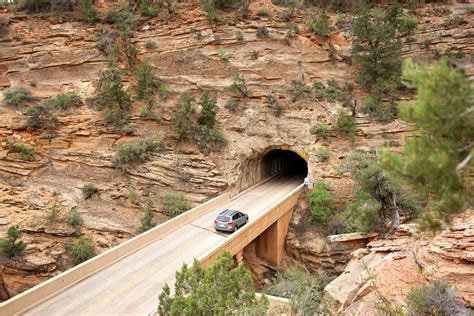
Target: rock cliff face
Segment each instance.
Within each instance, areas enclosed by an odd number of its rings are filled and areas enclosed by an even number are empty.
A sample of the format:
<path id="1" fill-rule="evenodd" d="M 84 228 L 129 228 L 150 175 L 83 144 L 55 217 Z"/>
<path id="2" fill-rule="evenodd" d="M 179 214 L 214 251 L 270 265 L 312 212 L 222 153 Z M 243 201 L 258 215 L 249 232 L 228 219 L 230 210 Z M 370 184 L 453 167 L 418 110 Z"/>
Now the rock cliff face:
<path id="1" fill-rule="evenodd" d="M 288 89 L 292 80 L 299 80 L 308 85 L 316 81 L 336 80 L 339 84 L 352 81 L 353 67 L 344 62 L 350 54 L 351 40 L 348 28 L 352 17 L 348 15 L 345 27 L 333 31 L 329 40 L 320 39 L 309 33 L 304 25 L 307 17 L 318 13 L 317 7 L 298 11 L 293 21 L 302 30 L 291 43 L 285 39 L 285 22 L 279 16 L 285 9 L 273 5 L 268 1 L 254 1 L 250 8 L 252 12 L 248 20 L 242 21 L 228 14 L 226 23 L 210 26 L 198 4 L 181 4 L 175 14 L 165 21 L 156 18 L 143 21 L 133 40 L 140 48 L 139 59 L 151 61 L 157 76 L 170 87 L 171 95 L 167 101 L 159 101 L 160 122 L 145 120 L 139 116 L 140 102 L 134 102 L 131 118 L 133 133 L 126 136 L 113 133 L 106 128 L 100 114 L 87 106 L 59 113 L 60 127 L 55 137 L 29 131 L 25 126 L 26 107 L 12 108 L 1 105 L 0 113 L 0 234 L 4 235 L 9 225 L 19 224 L 28 246 L 23 257 L 13 260 L 2 260 L 0 292 L 2 298 L 14 295 L 72 266 L 64 250 L 65 243 L 80 234 L 92 239 L 99 253 L 126 240 L 136 233 L 143 199 L 151 198 L 161 211 L 161 197 L 167 191 L 184 193 L 194 204 L 228 190 L 235 193 L 255 183 L 259 179 L 256 175 L 262 153 L 275 146 L 286 145 L 292 150 L 308 154 L 308 166 L 312 177 L 329 181 L 342 207 L 351 195 L 351 185 L 348 179 L 335 173 L 333 166 L 355 148 L 377 148 L 384 144 L 400 144 L 403 134 L 409 127 L 397 120 L 389 124 L 377 123 L 362 115 L 357 116 L 357 133 L 354 139 L 338 134 L 331 128 L 329 147 L 332 155 L 327 163 L 318 162 L 313 153 L 323 141 L 309 134 L 310 127 L 320 121 L 331 126 L 338 104 L 305 99 L 294 102 Z M 66 22 L 47 16 L 2 13 L 0 43 L 0 85 L 2 89 L 25 85 L 40 101 L 64 91 L 75 91 L 83 98 L 90 96 L 99 71 L 105 67 L 105 58 L 97 48 L 97 38 L 102 26 L 92 27 L 71 19 Z M 205 155 L 190 143 L 176 143 L 172 136 L 170 121 L 173 104 L 182 92 L 198 94 L 205 89 L 218 98 L 220 109 L 218 119 L 228 143 L 225 149 Z M 474 43 L 472 16 L 465 16 L 463 22 L 447 24 L 449 12 L 426 5 L 419 14 L 420 30 L 412 39 L 405 39 L 404 55 L 428 59 L 449 48 L 470 54 Z M 315 261 L 313 271 L 327 270 L 342 271 L 348 255 L 355 247 L 351 242 L 330 246 L 311 241 L 316 235 L 303 228 L 289 230 L 289 248 L 294 257 L 305 262 Z M 120 170 L 114 168 L 112 162 L 116 145 L 127 140 L 164 135 L 165 151 L 155 154 L 145 163 Z M 232 96 L 227 89 L 234 74 L 242 74 L 247 80 L 253 96 L 241 100 L 239 109 L 234 113 L 223 107 Z M 36 151 L 28 161 L 7 149 L 6 138 L 34 147 Z M 77 207 L 85 220 L 79 233 L 63 222 L 72 207 Z M 280 117 L 265 103 L 271 87 L 276 87 L 276 97 L 284 109 Z M 85 201 L 80 190 L 86 183 L 98 187 L 98 194 Z M 60 211 L 58 224 L 51 225 L 44 219 L 52 207 L 58 207 Z M 256 37 L 256 28 L 267 25 L 270 36 L 262 39 Z M 258 17 L 255 13 L 259 7 L 271 8 L 270 17 Z M 328 42 L 336 48 L 336 60 L 330 60 Z M 220 57 L 218 49 L 225 49 L 231 58 L 227 62 Z M 130 198 L 129 189 L 135 189 L 141 197 L 137 200 Z M 133 89 L 132 78 L 126 78 L 125 86 Z M 158 224 L 168 217 L 158 212 Z M 362 98 L 366 92 L 357 90 L 357 97 Z M 249 58 L 249 52 L 255 52 L 256 58 Z"/>
<path id="2" fill-rule="evenodd" d="M 431 279 L 444 279 L 450 282 L 456 289 L 458 298 L 464 303 L 472 308 L 474 304 L 474 290 L 472 283 L 474 276 L 473 254 L 474 248 L 474 211 L 470 210 L 455 219 L 451 228 L 444 231 L 434 238 L 423 238 L 413 225 L 409 224 L 401 225 L 390 239 L 381 239 L 370 242 L 367 248 L 359 249 L 352 253 L 352 258 L 342 274 L 325 288 L 325 292 L 329 298 L 333 300 L 335 311 L 365 315 L 377 313 L 376 307 L 383 297 L 396 306 L 402 306 L 406 295 L 413 286 Z"/>

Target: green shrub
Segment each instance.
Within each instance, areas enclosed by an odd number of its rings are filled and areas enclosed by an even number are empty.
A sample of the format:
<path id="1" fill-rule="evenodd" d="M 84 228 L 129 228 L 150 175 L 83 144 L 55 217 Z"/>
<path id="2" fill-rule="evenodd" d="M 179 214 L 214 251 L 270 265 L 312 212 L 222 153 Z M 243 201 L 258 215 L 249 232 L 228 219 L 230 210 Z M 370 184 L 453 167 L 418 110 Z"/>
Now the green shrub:
<path id="1" fill-rule="evenodd" d="M 329 131 L 327 125 L 323 123 L 319 123 L 311 127 L 310 132 L 312 135 L 316 135 L 322 138 L 324 141 L 328 141 L 329 139 Z"/>
<path id="2" fill-rule="evenodd" d="M 267 26 L 263 25 L 264 26 L 258 26 L 256 32 L 257 39 L 258 38 L 265 38 L 269 37 L 269 32 Z"/>
<path id="3" fill-rule="evenodd" d="M 94 195 L 98 193 L 98 189 L 92 184 L 85 184 L 81 189 L 82 192 L 85 200 L 89 199 L 90 198 Z"/>
<path id="4" fill-rule="evenodd" d="M 325 162 L 329 160 L 330 156 L 330 151 L 327 147 L 323 146 L 321 146 L 316 150 L 315 155 L 318 161 L 321 162 Z"/>
<path id="5" fill-rule="evenodd" d="M 157 7 L 153 6 L 153 5 L 152 1 L 148 0 L 142 0 L 142 1 L 140 5 L 140 12 L 142 16 L 149 17 L 155 17 L 160 13 L 160 9 Z"/>
<path id="6" fill-rule="evenodd" d="M 47 223 L 49 224 L 53 224 L 57 223 L 62 209 L 62 207 L 60 203 L 59 204 L 56 198 L 54 202 L 49 208 L 45 217 Z"/>
<path id="7" fill-rule="evenodd" d="M 315 98 L 318 100 L 323 100 L 325 97 L 325 87 L 323 83 L 317 81 L 313 83 L 313 88 L 315 91 Z"/>
<path id="8" fill-rule="evenodd" d="M 140 197 L 140 195 L 138 191 L 133 188 L 128 188 L 126 195 L 128 199 L 135 201 L 139 199 Z"/>
<path id="9" fill-rule="evenodd" d="M 219 56 L 222 60 L 226 61 L 230 61 L 229 60 L 231 56 L 226 49 L 225 49 L 221 47 L 220 47 L 218 51 Z"/>
<path id="10" fill-rule="evenodd" d="M 266 8 L 261 8 L 257 10 L 256 14 L 259 16 L 268 16 L 270 15 L 270 11 Z"/>
<path id="11" fill-rule="evenodd" d="M 354 136 L 356 132 L 356 123 L 355 119 L 351 116 L 347 115 L 344 110 L 339 110 L 337 115 L 336 122 L 335 126 L 337 130 L 341 131 L 341 132 L 351 136 Z"/>
<path id="12" fill-rule="evenodd" d="M 81 263 L 95 256 L 95 251 L 92 243 L 90 240 L 83 237 L 81 237 L 75 242 L 70 242 L 66 245 L 66 249 L 67 253 L 71 256 L 75 264 Z"/>
<path id="13" fill-rule="evenodd" d="M 119 33 L 118 32 L 114 30 L 104 29 L 100 34 L 98 37 L 97 44 L 97 49 L 102 53 L 107 56 L 115 45 L 119 37 Z"/>
<path id="14" fill-rule="evenodd" d="M 155 74 L 152 65 L 147 61 L 143 61 L 135 70 L 137 80 L 136 89 L 137 98 L 141 100 L 147 98 L 151 98 L 154 94 L 159 85 L 158 84 L 158 79 Z"/>
<path id="15" fill-rule="evenodd" d="M 168 85 L 161 83 L 159 86 L 159 95 L 162 100 L 166 100 L 170 97 L 171 93 Z"/>
<path id="16" fill-rule="evenodd" d="M 175 134 L 178 140 L 188 139 L 192 138 L 193 128 L 195 124 L 193 120 L 195 111 L 194 110 L 195 97 L 191 96 L 187 94 L 183 94 L 174 106 L 174 112 L 172 120 L 172 124 L 174 128 Z"/>
<path id="17" fill-rule="evenodd" d="M 319 36 L 326 37 L 328 36 L 330 32 L 329 23 L 329 16 L 323 11 L 321 11 L 320 15 L 316 18 L 310 18 L 307 23 L 310 32 L 313 32 Z"/>
<path id="18" fill-rule="evenodd" d="M 83 224 L 83 219 L 81 214 L 77 209 L 77 207 L 73 207 L 70 211 L 70 212 L 66 221 L 69 225 L 76 229 L 82 226 Z"/>
<path id="19" fill-rule="evenodd" d="M 216 126 L 212 128 L 207 126 L 204 125 L 197 127 L 193 137 L 200 150 L 207 151 L 211 148 L 214 149 L 227 145 L 227 141 L 221 132 Z"/>
<path id="20" fill-rule="evenodd" d="M 457 298 L 456 295 L 455 290 L 447 281 L 441 280 L 431 280 L 429 283 L 413 287 L 408 294 L 406 298 L 406 302 L 408 306 L 409 314 L 414 316 L 435 315 L 439 316 L 444 315 L 469 315 L 469 312 Z"/>
<path id="21" fill-rule="evenodd" d="M 374 152 L 368 152 L 356 151 L 344 159 L 346 160 L 338 167 L 339 172 L 350 172 L 352 178 L 356 183 L 356 201 L 349 204 L 341 215 L 341 219 L 346 223 L 349 230 L 354 231 L 372 232 L 375 231 L 390 231 L 395 228 L 400 224 L 400 213 L 403 214 L 406 220 L 413 218 L 417 215 L 419 204 L 419 197 L 403 187 L 399 179 L 392 174 L 382 169 L 380 164 L 378 155 Z M 391 222 L 390 227 L 386 227 L 387 222 Z"/>
<path id="22" fill-rule="evenodd" d="M 82 101 L 80 97 L 77 93 L 73 92 L 69 92 L 67 93 L 62 93 L 57 95 L 49 101 L 50 105 L 54 108 L 65 110 L 69 109 L 71 107 L 79 107 L 82 103 Z"/>
<path id="23" fill-rule="evenodd" d="M 245 78 L 239 74 L 238 74 L 232 77 L 232 83 L 228 88 L 232 93 L 241 94 L 242 97 L 250 97 L 252 93 L 252 92 L 247 86 L 247 84 Z"/>
<path id="24" fill-rule="evenodd" d="M 312 221 L 324 222 L 328 220 L 331 215 L 335 202 L 333 195 L 328 191 L 326 183 L 322 181 L 316 181 L 313 188 L 307 193 L 309 208 Z"/>
<path id="25" fill-rule="evenodd" d="M 22 157 L 23 159 L 28 160 L 29 160 L 34 153 L 35 149 L 24 144 L 20 143 L 15 143 L 11 140 L 7 140 L 6 143 L 7 147 L 9 151 L 19 153 Z"/>
<path id="26" fill-rule="evenodd" d="M 145 206 L 142 210 L 142 216 L 140 222 L 141 223 L 138 229 L 138 233 L 142 233 L 154 227 L 155 227 L 154 218 L 154 213 L 155 209 L 154 208 L 153 203 L 149 198 L 146 202 Z"/>
<path id="27" fill-rule="evenodd" d="M 34 130 L 44 130 L 50 132 L 50 133 L 59 128 L 60 123 L 56 116 L 52 112 L 52 108 L 50 104 L 46 103 L 44 104 L 40 104 L 32 106 L 27 110 L 26 115 L 28 118 L 25 124 L 30 128 Z"/>
<path id="28" fill-rule="evenodd" d="M 160 116 L 153 111 L 154 104 L 149 102 L 147 105 L 143 106 L 140 110 L 140 115 L 142 118 L 151 120 L 159 122 L 161 120 Z"/>
<path id="29" fill-rule="evenodd" d="M 5 254 L 9 257 L 14 257 L 21 254 L 26 248 L 27 244 L 22 241 L 16 241 L 23 235 L 19 229 L 18 225 L 14 226 L 10 226 L 7 231 L 7 239 L 0 239 L 0 248 L 4 254 Z"/>
<path id="30" fill-rule="evenodd" d="M 138 140 L 140 141 L 135 141 L 124 143 L 117 145 L 115 157 L 113 158 L 113 162 L 115 166 L 120 168 L 132 163 L 137 163 L 142 162 L 148 159 L 151 152 L 159 151 L 163 149 L 163 145 L 160 141 L 152 140 Z"/>
<path id="31" fill-rule="evenodd" d="M 26 103 L 30 101 L 36 100 L 36 97 L 32 96 L 30 92 L 30 91 L 23 87 L 17 87 L 15 88 L 11 88 L 5 91 L 4 94 L 4 100 L 5 102 L 8 106 L 17 107 Z"/>
<path id="32" fill-rule="evenodd" d="M 291 80 L 291 85 L 289 89 L 290 92 L 293 96 L 292 101 L 294 102 L 300 99 L 305 98 L 311 96 L 311 88 L 305 85 L 305 84 L 298 80 Z"/>
<path id="33" fill-rule="evenodd" d="M 278 273 L 271 283 L 262 291 L 266 294 L 287 298 L 290 302 L 290 311 L 285 311 L 286 314 L 295 315 L 330 315 L 330 304 L 324 297 L 323 293 L 324 287 L 328 284 L 331 279 L 326 277 L 320 277 L 312 275 L 305 271 L 296 269 L 287 271 L 284 273 Z"/>
<path id="34" fill-rule="evenodd" d="M 225 108 L 232 112 L 235 112 L 239 107 L 239 101 L 234 99 L 231 99 L 227 101 L 224 106 Z"/>
<path id="35" fill-rule="evenodd" d="M 90 23 L 91 24 L 97 21 L 98 19 L 98 13 L 93 4 L 93 0 L 81 0 L 79 1 L 80 5 L 80 12 L 81 16 L 86 23 Z"/>
<path id="36" fill-rule="evenodd" d="M 191 209 L 191 205 L 190 203 L 185 197 L 182 193 L 166 193 L 163 198 L 163 207 L 165 211 L 169 216 L 174 217 L 179 215 Z"/>

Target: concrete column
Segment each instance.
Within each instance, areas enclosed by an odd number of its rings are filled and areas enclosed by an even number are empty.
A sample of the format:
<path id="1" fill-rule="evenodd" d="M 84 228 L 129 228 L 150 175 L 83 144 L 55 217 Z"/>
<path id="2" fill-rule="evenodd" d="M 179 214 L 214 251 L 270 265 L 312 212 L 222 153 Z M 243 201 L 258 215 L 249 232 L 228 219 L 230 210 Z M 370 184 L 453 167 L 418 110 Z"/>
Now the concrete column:
<path id="1" fill-rule="evenodd" d="M 285 242 L 289 224 L 292 215 L 292 211 L 290 210 L 263 232 L 256 240 L 256 252 L 257 256 L 275 266 L 278 266 L 285 253 Z"/>

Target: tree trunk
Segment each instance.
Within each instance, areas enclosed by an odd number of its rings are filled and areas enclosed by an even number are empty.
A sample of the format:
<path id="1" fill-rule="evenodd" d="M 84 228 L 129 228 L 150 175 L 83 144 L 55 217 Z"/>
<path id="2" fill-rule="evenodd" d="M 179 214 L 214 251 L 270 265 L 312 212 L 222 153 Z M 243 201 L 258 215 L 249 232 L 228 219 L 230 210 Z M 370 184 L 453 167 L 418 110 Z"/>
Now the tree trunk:
<path id="1" fill-rule="evenodd" d="M 392 208 L 392 221 L 389 230 L 387 234 L 389 234 L 400 225 L 400 220 L 399 209 L 397 205 L 396 204 L 395 195 L 393 192 L 390 201 L 392 205 L 391 210 Z"/>

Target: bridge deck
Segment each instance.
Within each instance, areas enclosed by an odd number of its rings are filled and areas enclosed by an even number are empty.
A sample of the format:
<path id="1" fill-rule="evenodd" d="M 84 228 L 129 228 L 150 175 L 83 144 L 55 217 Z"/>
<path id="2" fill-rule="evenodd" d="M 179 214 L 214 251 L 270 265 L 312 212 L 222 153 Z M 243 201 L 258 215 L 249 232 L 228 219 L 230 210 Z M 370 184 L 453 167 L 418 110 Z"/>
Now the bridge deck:
<path id="1" fill-rule="evenodd" d="M 225 240 L 230 235 L 216 233 L 213 228 L 213 223 L 216 216 L 220 211 L 226 208 L 238 209 L 248 213 L 251 221 L 259 215 L 264 213 L 281 198 L 296 188 L 302 181 L 298 178 L 280 178 L 259 185 L 203 216 L 174 231 L 125 258 L 74 285 L 60 293 L 42 302 L 24 315 L 145 315 L 153 311 L 157 305 L 157 296 L 165 282 L 173 283 L 175 272 L 184 263 L 191 263 L 193 259 L 202 256 L 209 250 Z"/>

